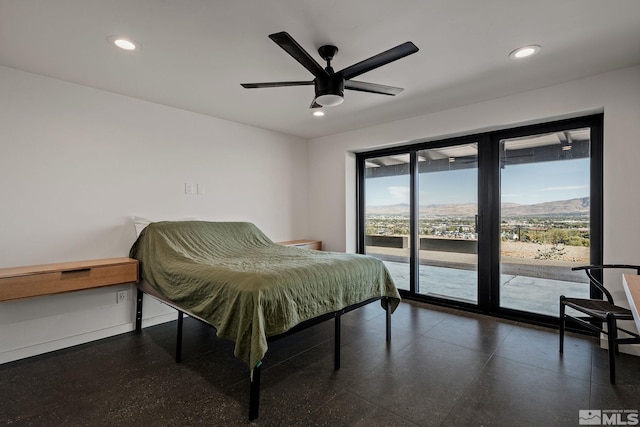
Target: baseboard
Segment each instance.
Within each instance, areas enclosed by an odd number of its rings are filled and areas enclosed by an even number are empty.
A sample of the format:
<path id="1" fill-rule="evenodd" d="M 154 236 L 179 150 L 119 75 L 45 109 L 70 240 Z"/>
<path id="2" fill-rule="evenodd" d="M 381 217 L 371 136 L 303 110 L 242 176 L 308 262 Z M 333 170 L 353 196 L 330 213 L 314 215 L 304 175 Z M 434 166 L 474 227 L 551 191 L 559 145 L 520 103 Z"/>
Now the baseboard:
<path id="1" fill-rule="evenodd" d="M 178 315 L 177 312 L 172 310 L 172 312 L 152 317 L 148 318 L 142 318 L 142 327 L 144 328 L 168 322 L 177 320 Z"/>
<path id="2" fill-rule="evenodd" d="M 0 352 L 0 364 L 7 363 L 51 352 L 98 340 L 125 333 L 135 330 L 135 323 L 132 322 L 99 330 L 89 332 L 45 342 L 39 343 L 25 347 L 9 350 L 4 352 Z M 143 328 L 177 320 L 177 312 L 168 313 L 148 318 L 143 318 L 142 324 Z"/>
<path id="3" fill-rule="evenodd" d="M 135 325 L 131 323 L 120 325 L 99 330 L 40 343 L 25 347 L 10 350 L 0 354 L 0 364 L 18 360 L 59 350 L 97 340 L 120 334 L 132 331 Z"/>
<path id="4" fill-rule="evenodd" d="M 629 345 L 620 345 L 619 348 L 620 353 L 623 353 L 632 355 L 640 357 L 640 345 L 636 344 L 631 344 Z M 600 344 L 601 348 L 609 350 L 608 349 L 608 342 L 606 338 L 601 337 L 600 340 Z"/>

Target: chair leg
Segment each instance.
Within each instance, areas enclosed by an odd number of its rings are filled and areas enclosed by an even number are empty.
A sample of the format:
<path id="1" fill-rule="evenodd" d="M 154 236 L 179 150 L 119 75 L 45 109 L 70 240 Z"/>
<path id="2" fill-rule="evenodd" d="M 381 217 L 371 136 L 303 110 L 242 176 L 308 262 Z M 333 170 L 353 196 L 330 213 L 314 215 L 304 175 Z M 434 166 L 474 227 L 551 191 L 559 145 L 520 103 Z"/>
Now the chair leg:
<path id="1" fill-rule="evenodd" d="M 607 313 L 607 328 L 609 361 L 610 375 L 610 380 L 611 384 L 615 384 L 615 359 L 617 347 L 617 328 L 615 316 L 611 313 Z"/>
<path id="2" fill-rule="evenodd" d="M 563 353 L 564 336 L 565 328 L 565 307 L 564 302 L 565 298 L 564 295 L 560 295 L 559 314 L 559 353 Z"/>

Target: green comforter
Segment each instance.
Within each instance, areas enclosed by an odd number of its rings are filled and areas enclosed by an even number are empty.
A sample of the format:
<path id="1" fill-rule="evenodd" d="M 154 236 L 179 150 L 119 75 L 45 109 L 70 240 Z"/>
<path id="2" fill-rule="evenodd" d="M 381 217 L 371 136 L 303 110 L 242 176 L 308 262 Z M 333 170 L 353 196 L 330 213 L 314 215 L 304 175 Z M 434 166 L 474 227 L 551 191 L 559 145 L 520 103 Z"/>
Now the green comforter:
<path id="1" fill-rule="evenodd" d="M 285 332 L 301 322 L 375 297 L 390 296 L 392 311 L 396 308 L 400 300 L 399 294 L 384 264 L 378 259 L 363 255 L 316 251 L 278 245 L 265 236 L 254 224 L 242 222 L 217 222 L 185 221 L 152 223 L 145 228 L 131 249 L 130 256 L 139 260 L 142 277 L 166 298 L 185 310 L 207 321 L 216 328 L 218 336 L 235 342 L 234 354 L 253 369 L 267 351 L 267 338 Z"/>

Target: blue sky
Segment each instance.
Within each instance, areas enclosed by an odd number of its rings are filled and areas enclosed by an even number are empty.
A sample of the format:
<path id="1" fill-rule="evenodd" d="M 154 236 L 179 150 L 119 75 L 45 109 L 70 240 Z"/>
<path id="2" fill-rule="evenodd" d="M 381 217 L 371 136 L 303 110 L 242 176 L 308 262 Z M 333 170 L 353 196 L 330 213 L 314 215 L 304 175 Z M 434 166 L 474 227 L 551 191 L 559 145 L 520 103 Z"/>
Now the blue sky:
<path id="1" fill-rule="evenodd" d="M 501 193 L 502 201 L 523 204 L 532 204 L 558 200 L 564 200 L 589 196 L 589 158 L 570 160 L 511 165 L 501 170 Z M 477 203 L 477 169 L 466 169 L 420 174 L 420 205 L 438 204 Z M 366 179 L 366 205 L 373 206 L 399 204 L 409 202 L 409 175 Z"/>

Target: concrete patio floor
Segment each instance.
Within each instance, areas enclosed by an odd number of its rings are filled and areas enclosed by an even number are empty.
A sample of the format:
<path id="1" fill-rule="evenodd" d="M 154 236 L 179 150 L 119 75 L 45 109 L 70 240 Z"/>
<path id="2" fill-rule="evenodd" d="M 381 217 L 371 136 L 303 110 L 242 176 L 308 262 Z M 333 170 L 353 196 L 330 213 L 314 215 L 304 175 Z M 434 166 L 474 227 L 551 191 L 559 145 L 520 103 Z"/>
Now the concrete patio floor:
<path id="1" fill-rule="evenodd" d="M 584 298 L 589 298 L 589 288 L 587 283 L 580 283 L 508 274 L 501 274 L 500 281 L 501 307 L 510 308 L 558 317 L 559 295 Z M 476 271 L 434 266 L 421 265 L 419 279 L 421 294 L 475 303 L 477 299 L 477 276 Z M 398 288 L 409 290 L 409 264 L 391 261 L 384 261 Z"/>
<path id="2" fill-rule="evenodd" d="M 559 296 L 564 295 L 570 297 L 589 298 L 589 287 L 587 278 L 583 271 L 575 272 L 571 271 L 572 264 L 565 262 L 508 258 L 502 259 L 502 273 L 500 277 L 500 306 L 541 314 L 555 316 L 559 315 Z M 477 256 L 473 254 L 431 251 L 420 251 L 420 269 L 419 278 L 420 294 L 451 299 L 473 303 L 477 302 Z M 409 277 L 408 250 L 376 247 L 367 247 L 367 253 L 383 260 L 399 289 L 409 290 Z"/>

